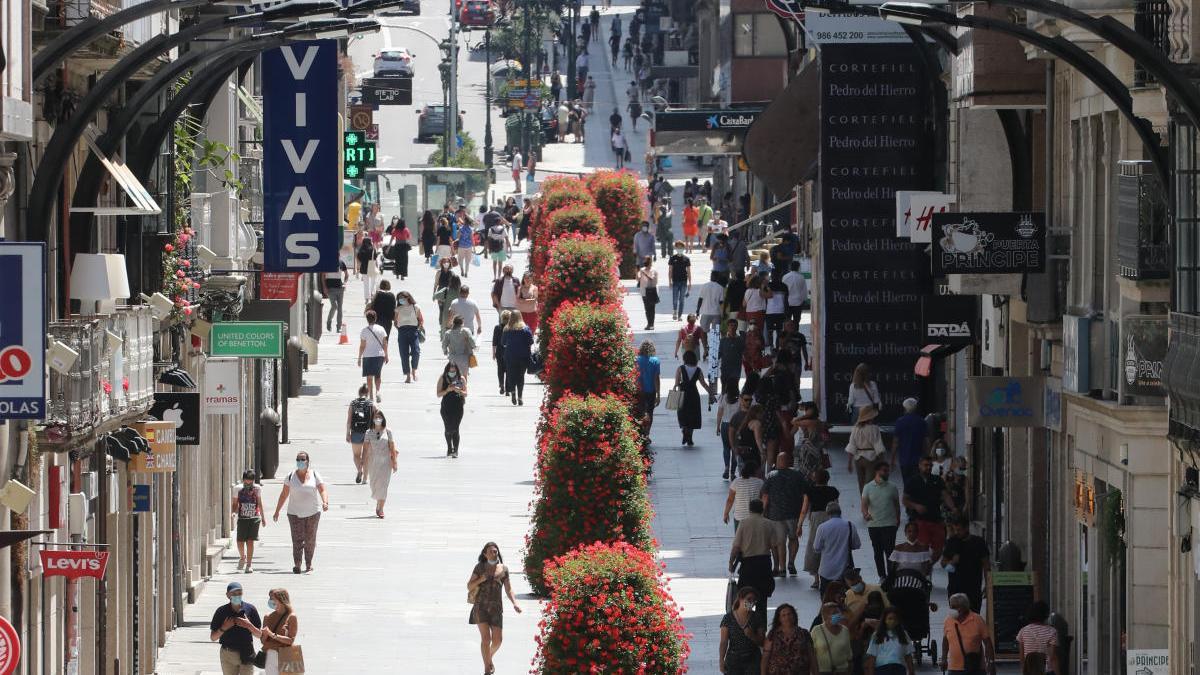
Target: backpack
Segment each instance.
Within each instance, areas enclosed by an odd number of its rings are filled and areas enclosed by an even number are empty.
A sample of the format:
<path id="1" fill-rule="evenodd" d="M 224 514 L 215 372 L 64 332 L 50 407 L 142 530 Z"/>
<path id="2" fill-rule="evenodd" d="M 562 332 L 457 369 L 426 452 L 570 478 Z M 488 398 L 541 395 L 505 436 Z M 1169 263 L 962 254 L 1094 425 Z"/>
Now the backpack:
<path id="1" fill-rule="evenodd" d="M 373 406 L 367 399 L 359 398 L 353 401 L 351 405 L 351 418 L 350 425 L 351 431 L 358 433 L 364 433 L 370 429 Z"/>
<path id="2" fill-rule="evenodd" d="M 489 251 L 494 252 L 498 252 L 502 250 L 504 246 L 505 232 L 503 225 L 495 225 L 488 228 L 488 243 Z"/>

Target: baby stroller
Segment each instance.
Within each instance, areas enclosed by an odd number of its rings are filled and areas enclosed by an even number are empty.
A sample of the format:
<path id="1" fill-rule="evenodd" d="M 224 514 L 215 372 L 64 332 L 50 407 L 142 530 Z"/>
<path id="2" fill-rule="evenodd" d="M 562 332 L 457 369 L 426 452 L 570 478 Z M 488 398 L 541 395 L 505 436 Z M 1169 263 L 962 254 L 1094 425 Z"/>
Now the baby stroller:
<path id="1" fill-rule="evenodd" d="M 921 664 L 923 654 L 928 654 L 931 663 L 937 663 L 938 653 L 937 641 L 930 635 L 930 612 L 937 609 L 937 605 L 930 602 L 932 584 L 921 572 L 910 569 L 902 569 L 891 574 L 884 586 L 891 604 L 897 608 L 906 631 L 913 642 L 915 662 Z"/>

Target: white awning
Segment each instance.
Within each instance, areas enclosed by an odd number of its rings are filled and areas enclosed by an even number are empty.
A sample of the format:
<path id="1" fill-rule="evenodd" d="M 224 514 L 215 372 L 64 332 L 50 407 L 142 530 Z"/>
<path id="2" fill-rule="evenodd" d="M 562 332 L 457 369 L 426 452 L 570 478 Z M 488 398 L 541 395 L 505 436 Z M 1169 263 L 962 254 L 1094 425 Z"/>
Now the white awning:
<path id="1" fill-rule="evenodd" d="M 70 211 L 74 213 L 92 213 L 96 215 L 158 215 L 162 213 L 162 209 L 142 184 L 121 161 L 112 159 L 101 152 L 95 141 L 100 135 L 99 129 L 90 124 L 84 135 L 84 139 L 91 151 L 97 158 L 105 169 L 127 196 L 132 204 L 125 206 L 71 206 Z"/>

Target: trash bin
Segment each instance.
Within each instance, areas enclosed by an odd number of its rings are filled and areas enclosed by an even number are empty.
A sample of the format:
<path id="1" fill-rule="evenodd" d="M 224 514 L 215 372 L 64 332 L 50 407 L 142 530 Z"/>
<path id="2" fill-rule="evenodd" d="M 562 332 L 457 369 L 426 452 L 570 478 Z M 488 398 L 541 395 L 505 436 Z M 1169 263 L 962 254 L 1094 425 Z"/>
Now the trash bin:
<path id="1" fill-rule="evenodd" d="M 296 335 L 287 340 L 285 355 L 285 367 L 287 371 L 287 398 L 294 398 L 299 397 L 302 383 L 305 353 L 303 349 L 301 339 Z"/>
<path id="2" fill-rule="evenodd" d="M 279 463 L 279 431 L 281 424 L 278 413 L 270 408 L 265 408 L 260 415 L 258 425 L 258 433 L 257 462 L 261 478 L 274 479 Z"/>

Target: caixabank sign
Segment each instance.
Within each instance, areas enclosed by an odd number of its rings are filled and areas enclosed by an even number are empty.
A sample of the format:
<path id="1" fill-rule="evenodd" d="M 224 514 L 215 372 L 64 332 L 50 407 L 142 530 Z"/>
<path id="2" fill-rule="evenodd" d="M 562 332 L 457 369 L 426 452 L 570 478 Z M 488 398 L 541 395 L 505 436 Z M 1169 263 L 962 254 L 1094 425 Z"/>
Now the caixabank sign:
<path id="1" fill-rule="evenodd" d="M 263 54 L 264 148 L 263 186 L 264 200 L 264 269 L 270 272 L 309 272 L 336 271 L 341 234 L 341 178 L 339 174 L 340 142 L 338 118 L 337 70 L 337 40 L 300 41 Z"/>
<path id="2" fill-rule="evenodd" d="M 968 425 L 974 427 L 1042 427 L 1044 423 L 1044 403 L 1043 380 L 1038 377 L 1002 377 L 982 376 L 968 378 Z"/>
<path id="3" fill-rule="evenodd" d="M 0 305 L 0 419 L 30 419 L 39 420 L 45 417 L 46 398 L 45 371 L 46 332 L 44 270 L 45 245 L 41 243 L 16 243 L 0 242 L 0 286 L 10 291 Z"/>

